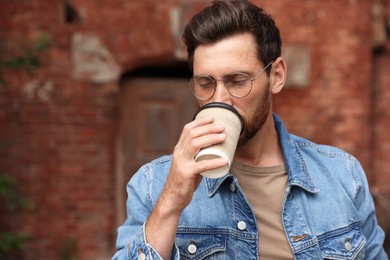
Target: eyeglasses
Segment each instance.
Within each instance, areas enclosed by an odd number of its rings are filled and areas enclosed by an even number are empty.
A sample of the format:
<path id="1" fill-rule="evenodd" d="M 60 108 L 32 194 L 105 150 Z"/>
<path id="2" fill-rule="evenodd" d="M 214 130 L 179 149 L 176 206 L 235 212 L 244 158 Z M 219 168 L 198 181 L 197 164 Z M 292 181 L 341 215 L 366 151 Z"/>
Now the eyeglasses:
<path id="1" fill-rule="evenodd" d="M 247 96 L 251 93 L 253 82 L 274 62 L 271 62 L 263 68 L 257 75 L 251 78 L 250 76 L 244 73 L 239 73 L 239 72 L 226 75 L 223 79 L 217 80 L 210 76 L 206 75 L 200 75 L 192 77 L 187 84 L 190 89 L 192 93 L 197 99 L 202 100 L 206 100 L 211 98 L 215 93 L 217 85 L 217 81 L 223 81 L 226 88 L 230 94 L 230 95 L 238 98 L 242 98 Z"/>

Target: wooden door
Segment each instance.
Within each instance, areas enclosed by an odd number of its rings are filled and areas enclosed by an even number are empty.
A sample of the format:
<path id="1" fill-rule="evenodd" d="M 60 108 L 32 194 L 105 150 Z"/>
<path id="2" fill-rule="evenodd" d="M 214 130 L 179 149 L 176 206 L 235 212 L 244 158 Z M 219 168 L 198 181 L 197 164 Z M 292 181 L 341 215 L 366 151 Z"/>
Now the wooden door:
<path id="1" fill-rule="evenodd" d="M 120 95 L 120 114 L 117 145 L 117 168 L 116 173 L 117 211 L 118 221 L 123 223 L 126 197 L 125 190 L 126 184 L 139 167 L 155 158 L 165 154 L 171 154 L 175 145 L 179 139 L 183 126 L 187 123 L 191 121 L 196 109 L 196 105 L 195 100 L 186 86 L 187 80 L 182 79 L 152 78 L 131 78 L 123 82 Z"/>

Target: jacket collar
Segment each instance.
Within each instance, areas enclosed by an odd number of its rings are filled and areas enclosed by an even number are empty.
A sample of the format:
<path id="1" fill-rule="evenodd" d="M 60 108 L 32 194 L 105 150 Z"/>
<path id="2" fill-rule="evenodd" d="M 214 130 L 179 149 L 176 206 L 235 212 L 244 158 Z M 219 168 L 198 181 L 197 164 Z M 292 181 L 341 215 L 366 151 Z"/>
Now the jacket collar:
<path id="1" fill-rule="evenodd" d="M 275 127 L 278 133 L 285 162 L 286 168 L 288 175 L 288 186 L 296 186 L 301 188 L 311 193 L 318 193 L 319 190 L 314 183 L 311 178 L 307 168 L 303 157 L 297 145 L 291 137 L 280 118 L 274 113 Z M 213 196 L 214 194 L 226 179 L 232 179 L 233 175 L 230 173 L 223 177 L 214 179 L 206 178 L 206 185 L 209 197 Z"/>
<path id="2" fill-rule="evenodd" d="M 274 113 L 275 127 L 278 133 L 283 155 L 285 162 L 288 175 L 288 182 L 289 186 L 296 186 L 300 187 L 309 192 L 313 193 L 317 193 L 319 190 L 314 183 L 309 173 L 305 162 L 301 152 L 298 146 L 294 141 L 291 136 L 288 132 L 280 118 Z"/>

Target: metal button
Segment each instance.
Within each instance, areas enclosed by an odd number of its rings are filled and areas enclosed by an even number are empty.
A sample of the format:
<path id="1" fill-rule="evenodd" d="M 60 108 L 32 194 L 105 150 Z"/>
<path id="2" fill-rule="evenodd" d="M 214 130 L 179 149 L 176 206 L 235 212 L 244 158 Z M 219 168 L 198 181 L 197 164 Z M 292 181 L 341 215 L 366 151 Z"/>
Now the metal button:
<path id="1" fill-rule="evenodd" d="M 246 229 L 246 223 L 243 221 L 239 221 L 237 225 L 238 229 L 242 231 Z"/>
<path id="2" fill-rule="evenodd" d="M 191 243 L 188 247 L 187 249 L 190 254 L 195 254 L 197 250 L 197 248 L 195 244 L 193 243 Z"/>
<path id="3" fill-rule="evenodd" d="M 138 259 L 141 260 L 145 260 L 146 259 L 146 255 L 142 252 L 140 254 L 139 252 Z"/>
<path id="4" fill-rule="evenodd" d="M 352 248 L 352 246 L 350 242 L 349 243 L 349 239 L 345 239 L 345 247 L 347 251 L 350 251 Z"/>
<path id="5" fill-rule="evenodd" d="M 231 192 L 235 192 L 236 191 L 236 187 L 234 183 L 232 182 L 229 187 Z"/>

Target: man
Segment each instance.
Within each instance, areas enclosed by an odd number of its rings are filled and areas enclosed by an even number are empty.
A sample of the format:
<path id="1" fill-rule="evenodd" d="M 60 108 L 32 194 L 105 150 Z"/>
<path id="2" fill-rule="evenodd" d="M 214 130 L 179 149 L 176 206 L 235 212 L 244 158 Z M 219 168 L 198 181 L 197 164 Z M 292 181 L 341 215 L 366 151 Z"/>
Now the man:
<path id="1" fill-rule="evenodd" d="M 222 142 L 226 139 L 223 126 L 213 124 L 213 118 L 196 119 L 185 126 L 172 155 L 159 158 L 143 166 L 128 184 L 127 221 L 118 229 L 117 252 L 112 259 L 319 259 L 388 259 L 382 247 L 384 235 L 377 223 L 374 211 L 374 206 L 365 175 L 358 161 L 350 155 L 336 148 L 318 145 L 288 133 L 282 122 L 272 111 L 272 95 L 279 93 L 284 86 L 287 70 L 285 62 L 281 56 L 281 41 L 278 30 L 272 18 L 255 5 L 243 0 L 230 1 L 216 1 L 193 18 L 186 28 L 183 37 L 187 46 L 189 63 L 194 75 L 188 84 L 201 107 L 210 102 L 222 102 L 234 106 L 244 119 L 244 129 L 241 135 L 230 172 L 227 176 L 216 179 L 201 177 L 202 172 L 226 165 L 226 159 L 217 159 L 195 162 L 194 157 L 201 148 Z"/>

